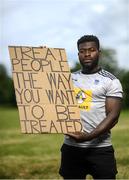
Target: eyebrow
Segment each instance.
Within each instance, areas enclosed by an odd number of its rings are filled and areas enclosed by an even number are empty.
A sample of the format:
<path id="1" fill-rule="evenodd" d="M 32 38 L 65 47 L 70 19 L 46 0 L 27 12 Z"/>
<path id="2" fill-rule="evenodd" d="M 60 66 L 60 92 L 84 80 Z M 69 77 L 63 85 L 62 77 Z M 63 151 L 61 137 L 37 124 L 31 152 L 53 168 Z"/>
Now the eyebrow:
<path id="1" fill-rule="evenodd" d="M 79 50 L 84 50 L 93 49 L 91 48 L 96 49 L 98 48 L 96 47 L 92 47 L 86 48 L 82 47 L 84 48 L 79 48 Z"/>

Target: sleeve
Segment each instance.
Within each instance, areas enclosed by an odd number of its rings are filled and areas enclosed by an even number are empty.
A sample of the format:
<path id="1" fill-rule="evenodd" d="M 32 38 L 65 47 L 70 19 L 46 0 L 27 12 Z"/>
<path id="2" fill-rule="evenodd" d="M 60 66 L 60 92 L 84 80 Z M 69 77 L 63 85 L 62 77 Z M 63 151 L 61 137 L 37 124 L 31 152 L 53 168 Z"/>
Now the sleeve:
<path id="1" fill-rule="evenodd" d="M 122 98 L 123 97 L 123 93 L 122 86 L 119 80 L 117 79 L 113 79 L 115 80 L 111 80 L 111 81 L 107 88 L 106 96 L 109 97 L 118 97 Z"/>

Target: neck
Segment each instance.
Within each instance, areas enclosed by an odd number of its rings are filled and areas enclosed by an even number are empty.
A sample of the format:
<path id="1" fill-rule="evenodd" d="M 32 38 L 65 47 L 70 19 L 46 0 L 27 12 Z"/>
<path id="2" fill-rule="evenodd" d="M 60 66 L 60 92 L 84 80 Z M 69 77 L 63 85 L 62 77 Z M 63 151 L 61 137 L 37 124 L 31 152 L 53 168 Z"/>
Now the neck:
<path id="1" fill-rule="evenodd" d="M 86 67 L 83 67 L 82 69 L 82 73 L 85 74 L 92 74 L 97 72 L 102 68 L 98 66 L 96 66 L 96 67 L 91 69 Z"/>

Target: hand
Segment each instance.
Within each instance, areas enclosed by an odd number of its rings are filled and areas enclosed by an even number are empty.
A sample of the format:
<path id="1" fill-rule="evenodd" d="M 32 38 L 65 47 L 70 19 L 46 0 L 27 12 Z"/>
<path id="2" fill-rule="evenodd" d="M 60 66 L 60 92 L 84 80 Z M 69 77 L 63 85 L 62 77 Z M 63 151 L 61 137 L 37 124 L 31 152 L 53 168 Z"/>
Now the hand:
<path id="1" fill-rule="evenodd" d="M 70 133 L 64 134 L 70 136 L 71 137 L 77 142 L 82 142 L 91 140 L 90 134 L 86 132 L 73 132 L 75 133 Z"/>
<path id="2" fill-rule="evenodd" d="M 40 48 L 47 48 L 47 46 L 40 46 Z"/>

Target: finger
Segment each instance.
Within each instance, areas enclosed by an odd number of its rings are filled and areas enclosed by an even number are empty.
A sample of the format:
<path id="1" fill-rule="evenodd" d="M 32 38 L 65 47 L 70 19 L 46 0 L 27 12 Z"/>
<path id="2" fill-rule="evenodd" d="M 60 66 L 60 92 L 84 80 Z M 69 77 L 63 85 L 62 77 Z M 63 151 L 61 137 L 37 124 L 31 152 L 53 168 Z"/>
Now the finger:
<path id="1" fill-rule="evenodd" d="M 47 48 L 47 46 L 40 46 L 40 48 Z"/>
<path id="2" fill-rule="evenodd" d="M 74 134 L 72 133 L 65 133 L 64 135 L 72 136 Z"/>
<path id="3" fill-rule="evenodd" d="M 69 136 L 73 138 L 77 138 L 77 135 L 75 134 L 68 134 Z"/>

